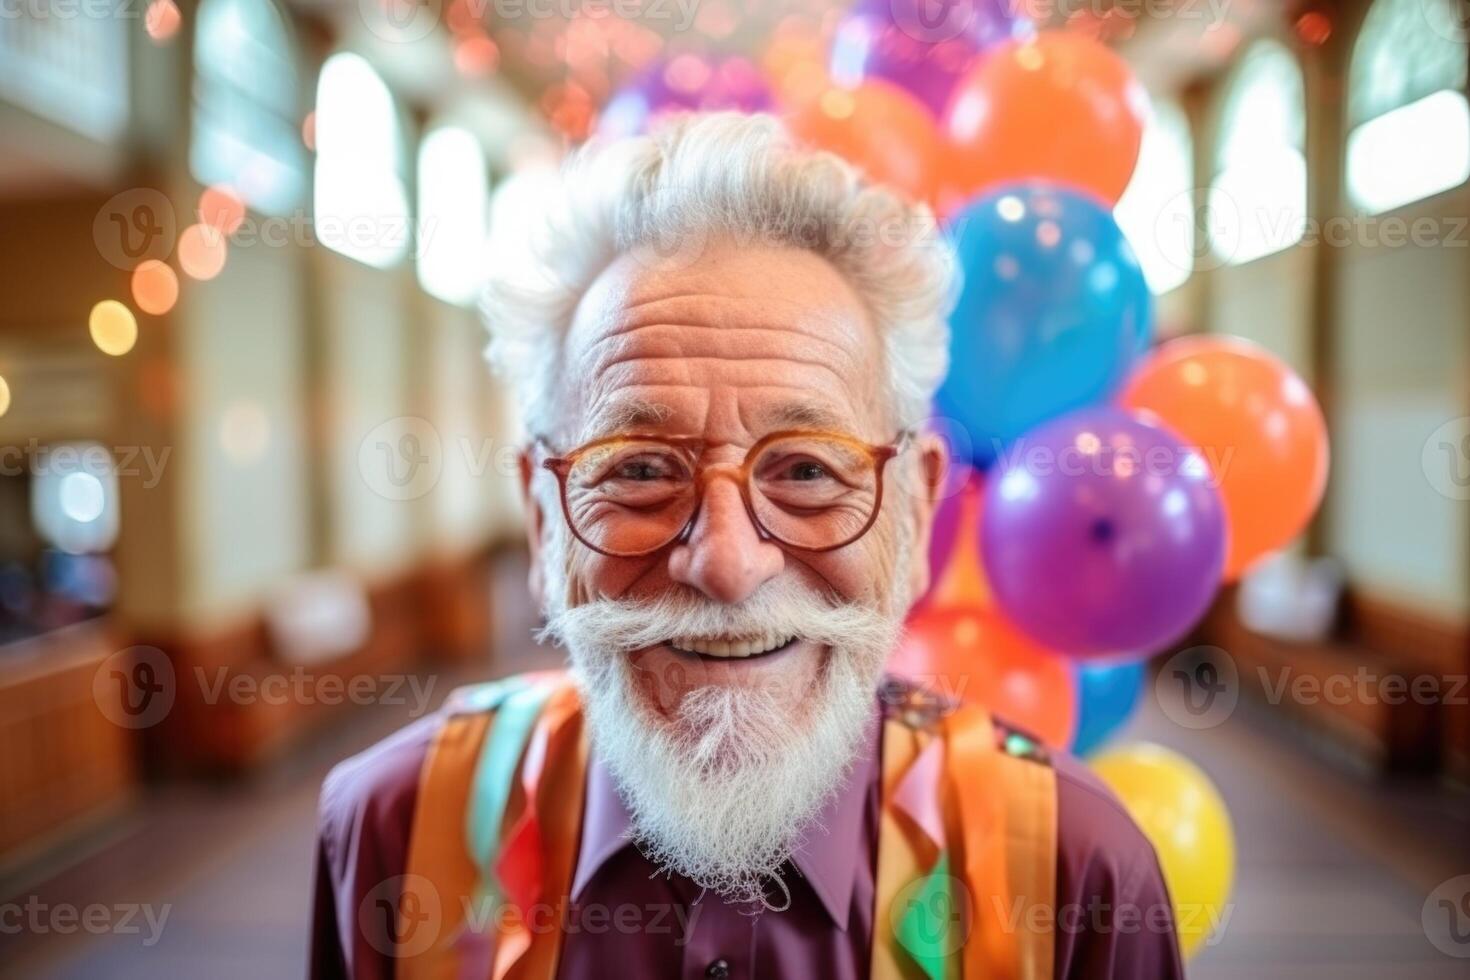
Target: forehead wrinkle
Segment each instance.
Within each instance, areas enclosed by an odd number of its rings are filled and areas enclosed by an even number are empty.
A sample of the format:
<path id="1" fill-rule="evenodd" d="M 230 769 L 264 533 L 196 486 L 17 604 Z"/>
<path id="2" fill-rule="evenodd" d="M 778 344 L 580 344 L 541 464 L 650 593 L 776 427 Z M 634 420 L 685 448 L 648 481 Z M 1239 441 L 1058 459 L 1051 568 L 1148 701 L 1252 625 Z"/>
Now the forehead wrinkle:
<path id="1" fill-rule="evenodd" d="M 746 327 L 702 328 L 699 336 L 691 338 L 683 325 L 662 323 L 646 325 L 600 338 L 588 345 L 582 356 L 585 370 L 594 377 L 618 366 L 643 361 L 680 360 L 692 365 L 700 363 L 769 361 L 773 364 L 797 364 L 819 368 L 833 375 L 840 387 L 849 388 L 868 379 L 871 372 L 860 362 L 861 353 L 825 339 L 790 330 Z"/>
<path id="2" fill-rule="evenodd" d="M 617 332 L 629 332 L 643 327 L 671 323 L 706 329 L 742 327 L 795 333 L 845 349 L 858 345 L 871 331 L 866 311 L 860 305 L 850 310 L 857 316 L 843 315 L 850 311 L 836 310 L 776 295 L 733 295 L 679 291 L 648 299 L 635 300 L 625 303 L 607 318 Z M 839 341 L 823 335 L 823 330 L 834 330 L 841 335 Z"/>

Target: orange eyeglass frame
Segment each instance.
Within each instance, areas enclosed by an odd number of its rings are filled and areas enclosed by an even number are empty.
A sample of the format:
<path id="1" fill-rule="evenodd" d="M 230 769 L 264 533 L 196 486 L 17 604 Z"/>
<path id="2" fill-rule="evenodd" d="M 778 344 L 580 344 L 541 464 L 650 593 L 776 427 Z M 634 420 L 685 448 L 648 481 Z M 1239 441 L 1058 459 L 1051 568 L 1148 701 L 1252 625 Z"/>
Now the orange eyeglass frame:
<path id="1" fill-rule="evenodd" d="M 883 503 L 885 470 L 888 462 L 904 449 L 914 434 L 912 429 L 904 429 L 888 444 L 870 444 L 843 433 L 815 430 L 783 430 L 767 434 L 750 447 L 739 467 L 727 473 L 737 483 L 748 517 L 763 540 L 775 541 L 792 550 L 808 553 L 824 553 L 848 546 L 863 537 L 875 524 Z M 876 488 L 873 509 L 864 525 L 845 540 L 819 548 L 793 544 L 769 530 L 757 515 L 750 494 L 751 471 L 754 463 L 768 445 L 784 439 L 813 437 L 840 442 L 866 455 L 874 469 Z M 564 454 L 556 455 L 547 438 L 538 436 L 533 441 L 549 454 L 540 464 L 557 476 L 564 520 L 578 541 L 593 551 L 608 557 L 625 558 L 645 557 L 688 538 L 701 510 L 708 481 L 728 467 L 697 467 L 695 504 L 685 525 L 667 540 L 656 546 L 635 552 L 610 552 L 588 541 L 578 529 L 572 517 L 567 496 L 567 478 L 573 466 L 583 455 L 600 447 L 623 442 L 645 442 L 663 445 L 675 450 L 691 451 L 697 457 L 713 444 L 700 437 L 686 436 L 644 435 L 635 433 L 598 438 Z"/>

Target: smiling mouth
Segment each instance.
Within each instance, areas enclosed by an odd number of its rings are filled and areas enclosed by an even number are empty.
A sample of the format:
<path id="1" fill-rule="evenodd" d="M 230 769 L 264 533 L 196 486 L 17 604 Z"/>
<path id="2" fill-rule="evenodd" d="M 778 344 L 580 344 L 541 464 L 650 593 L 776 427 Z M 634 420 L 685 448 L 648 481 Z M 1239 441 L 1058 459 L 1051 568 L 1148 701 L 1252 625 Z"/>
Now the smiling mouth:
<path id="1" fill-rule="evenodd" d="M 783 652 L 799 641 L 797 636 L 768 635 L 763 637 L 731 639 L 727 638 L 677 637 L 667 641 L 666 645 L 677 653 L 714 661 L 748 660 L 765 657 Z"/>

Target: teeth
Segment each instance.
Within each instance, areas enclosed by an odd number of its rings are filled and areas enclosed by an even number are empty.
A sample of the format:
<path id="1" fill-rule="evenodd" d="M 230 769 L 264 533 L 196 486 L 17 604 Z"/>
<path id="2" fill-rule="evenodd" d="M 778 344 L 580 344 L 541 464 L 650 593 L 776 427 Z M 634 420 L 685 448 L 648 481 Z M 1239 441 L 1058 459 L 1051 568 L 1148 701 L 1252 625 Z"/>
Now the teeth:
<path id="1" fill-rule="evenodd" d="M 763 637 L 732 640 L 700 637 L 678 637 L 669 641 L 669 645 L 680 651 L 727 658 L 743 658 L 767 652 L 784 646 L 792 641 L 793 637 L 772 634 Z"/>

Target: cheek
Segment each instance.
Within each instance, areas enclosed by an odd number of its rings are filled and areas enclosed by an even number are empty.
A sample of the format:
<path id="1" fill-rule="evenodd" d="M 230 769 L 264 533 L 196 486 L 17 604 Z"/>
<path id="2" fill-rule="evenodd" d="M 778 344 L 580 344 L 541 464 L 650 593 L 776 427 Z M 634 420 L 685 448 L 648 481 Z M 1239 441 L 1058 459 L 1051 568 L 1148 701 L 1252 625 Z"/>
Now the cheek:
<path id="1" fill-rule="evenodd" d="M 856 602 L 871 602 L 886 599 L 893 591 L 895 577 L 906 573 L 897 567 L 897 530 L 890 518 L 882 516 L 870 532 L 854 544 L 830 553 L 813 555 L 806 564 L 843 599 Z"/>
<path id="2" fill-rule="evenodd" d="M 568 561 L 568 603 L 573 606 L 582 604 L 594 597 L 616 599 L 622 597 L 646 576 L 661 560 L 660 556 L 635 559 L 613 558 L 601 555 L 581 547 L 575 547 Z"/>

